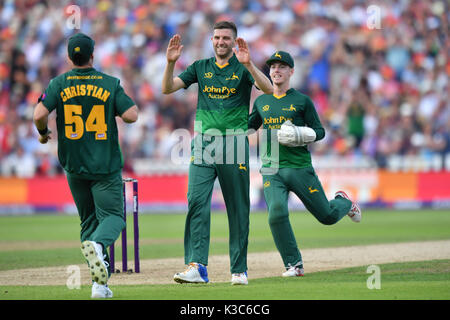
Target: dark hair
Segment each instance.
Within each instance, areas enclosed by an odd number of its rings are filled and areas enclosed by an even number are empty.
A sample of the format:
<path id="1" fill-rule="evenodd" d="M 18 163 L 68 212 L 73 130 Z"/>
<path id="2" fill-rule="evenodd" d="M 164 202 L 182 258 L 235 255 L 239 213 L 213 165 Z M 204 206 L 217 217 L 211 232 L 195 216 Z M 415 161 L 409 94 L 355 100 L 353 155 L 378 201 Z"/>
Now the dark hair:
<path id="1" fill-rule="evenodd" d="M 83 66 L 87 64 L 89 62 L 90 58 L 90 57 L 87 56 L 80 53 L 74 53 L 72 61 L 76 66 Z"/>
<path id="2" fill-rule="evenodd" d="M 216 22 L 213 27 L 214 31 L 216 29 L 231 29 L 233 32 L 235 39 L 237 36 L 237 29 L 236 24 L 230 21 L 218 21 L 220 22 Z"/>

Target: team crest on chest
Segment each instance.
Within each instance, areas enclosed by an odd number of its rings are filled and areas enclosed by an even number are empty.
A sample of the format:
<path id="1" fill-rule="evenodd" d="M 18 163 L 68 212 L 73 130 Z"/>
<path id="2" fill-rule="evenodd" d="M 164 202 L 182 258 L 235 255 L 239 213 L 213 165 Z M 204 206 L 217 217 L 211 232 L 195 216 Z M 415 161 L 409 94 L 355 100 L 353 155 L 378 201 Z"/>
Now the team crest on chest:
<path id="1" fill-rule="evenodd" d="M 213 73 L 212 72 L 208 72 L 204 74 L 204 78 L 206 78 L 211 79 L 213 77 Z"/>
<path id="2" fill-rule="evenodd" d="M 233 74 L 229 77 L 224 80 L 239 80 L 239 78 L 233 71 Z"/>
<path id="3" fill-rule="evenodd" d="M 290 106 L 291 107 L 285 107 L 281 109 L 284 111 L 296 111 L 296 109 L 293 105 L 292 103 Z"/>

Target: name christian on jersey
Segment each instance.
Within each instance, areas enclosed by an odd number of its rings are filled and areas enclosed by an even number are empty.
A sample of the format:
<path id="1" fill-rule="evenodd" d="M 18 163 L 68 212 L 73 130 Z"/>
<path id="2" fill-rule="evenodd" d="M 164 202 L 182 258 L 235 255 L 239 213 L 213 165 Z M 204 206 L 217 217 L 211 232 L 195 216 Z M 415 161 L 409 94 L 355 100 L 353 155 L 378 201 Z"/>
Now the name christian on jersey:
<path id="1" fill-rule="evenodd" d="M 76 85 L 65 88 L 59 93 L 63 101 L 64 102 L 71 98 L 78 96 L 90 96 L 95 97 L 105 102 L 108 98 L 110 96 L 110 92 L 104 88 L 89 84 L 87 85 L 84 84 L 80 85 Z"/>

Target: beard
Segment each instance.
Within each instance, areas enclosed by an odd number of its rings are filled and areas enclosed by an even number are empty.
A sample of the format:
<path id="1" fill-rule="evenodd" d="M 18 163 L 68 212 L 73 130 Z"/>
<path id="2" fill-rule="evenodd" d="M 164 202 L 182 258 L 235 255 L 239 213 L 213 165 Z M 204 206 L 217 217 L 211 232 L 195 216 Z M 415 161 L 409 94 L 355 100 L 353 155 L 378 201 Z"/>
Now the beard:
<path id="1" fill-rule="evenodd" d="M 232 48 L 230 47 L 214 47 L 214 51 L 217 57 L 220 57 L 218 58 L 222 59 L 226 58 L 232 55 Z M 220 50 L 218 49 L 221 49 L 221 53 L 217 52 Z"/>

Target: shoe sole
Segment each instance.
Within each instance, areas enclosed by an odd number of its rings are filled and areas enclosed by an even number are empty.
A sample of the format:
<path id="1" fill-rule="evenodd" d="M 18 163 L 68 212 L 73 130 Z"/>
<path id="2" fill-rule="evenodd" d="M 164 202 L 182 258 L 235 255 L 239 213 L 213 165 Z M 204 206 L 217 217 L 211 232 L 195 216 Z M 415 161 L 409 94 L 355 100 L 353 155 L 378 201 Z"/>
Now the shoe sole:
<path id="1" fill-rule="evenodd" d="M 107 283 L 108 275 L 106 267 L 102 262 L 97 256 L 93 243 L 90 241 L 84 241 L 81 246 L 81 250 L 83 255 L 88 262 L 89 267 L 91 276 L 93 281 L 99 283 L 97 284 L 106 285 Z"/>
<path id="2" fill-rule="evenodd" d="M 201 283 L 205 284 L 209 282 L 201 281 L 190 281 L 179 278 L 174 278 L 174 281 L 181 284 L 184 283 L 188 283 L 203 284 Z"/>
<path id="3" fill-rule="evenodd" d="M 231 285 L 248 285 L 248 281 L 247 283 L 241 282 L 232 282 Z"/>
<path id="4" fill-rule="evenodd" d="M 107 296 L 99 295 L 91 295 L 91 298 L 94 299 L 104 299 L 111 298 L 113 297 L 112 293 L 111 295 L 105 295 Z"/>
<path id="5" fill-rule="evenodd" d="M 199 284 L 204 283 L 208 283 L 209 281 L 200 280 L 198 281 L 192 281 L 183 279 L 179 277 L 176 277 L 176 274 L 174 277 L 174 281 L 178 283 L 197 283 Z"/>
<path id="6" fill-rule="evenodd" d="M 356 204 L 353 204 L 358 208 L 359 214 L 354 214 L 351 216 L 349 216 L 353 222 L 359 223 L 361 220 L 362 216 L 360 207 Z"/>
<path id="7" fill-rule="evenodd" d="M 361 210 L 358 204 L 352 201 L 347 194 L 343 191 L 339 191 L 337 192 L 336 192 L 335 196 L 340 196 L 352 202 L 352 207 L 353 205 L 358 208 L 359 214 L 359 215 L 354 214 L 352 215 L 353 216 L 349 215 L 350 219 L 354 222 L 360 222 L 362 217 Z M 356 215 L 356 220 L 355 218 Z"/>

